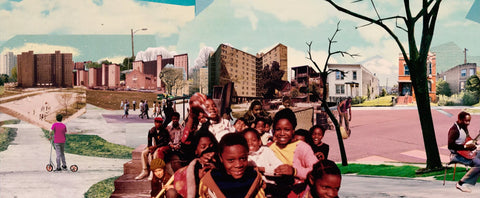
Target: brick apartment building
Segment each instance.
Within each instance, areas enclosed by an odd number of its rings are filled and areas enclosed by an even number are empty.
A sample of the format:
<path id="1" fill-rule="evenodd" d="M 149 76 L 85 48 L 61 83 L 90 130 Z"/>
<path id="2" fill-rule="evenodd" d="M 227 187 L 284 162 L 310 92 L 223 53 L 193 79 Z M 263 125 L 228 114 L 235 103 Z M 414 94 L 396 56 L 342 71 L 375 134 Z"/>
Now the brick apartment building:
<path id="1" fill-rule="evenodd" d="M 17 55 L 18 70 L 17 71 L 17 79 L 19 87 L 73 87 L 73 68 L 74 66 L 71 53 L 61 53 L 57 51 L 53 54 L 34 54 L 32 50 L 28 52 L 22 52 L 22 54 Z"/>
<path id="2" fill-rule="evenodd" d="M 234 91 L 237 96 L 246 97 L 257 97 L 262 95 L 261 88 L 257 88 L 258 79 L 257 78 L 258 72 L 261 72 L 266 65 L 272 65 L 273 61 L 277 61 L 280 65 L 281 70 L 286 71 L 282 79 L 287 80 L 287 47 L 281 44 L 279 44 L 266 53 L 264 53 L 253 55 L 237 49 L 224 44 L 221 44 L 217 49 L 210 57 L 208 65 L 208 90 L 209 94 L 213 94 L 214 87 L 219 86 L 224 86 L 227 82 L 232 82 L 235 84 Z"/>
<path id="3" fill-rule="evenodd" d="M 160 55 L 157 56 L 157 60 L 149 61 L 137 61 L 133 62 L 133 70 L 129 73 L 126 74 L 125 81 L 125 87 L 132 89 L 145 89 L 160 90 L 164 91 L 165 89 L 164 85 L 159 77 L 159 75 L 162 70 L 166 65 L 170 64 L 177 68 L 183 68 L 185 72 L 188 71 L 188 58 L 188 54 L 179 54 L 181 55 L 176 55 L 172 58 L 164 58 Z M 187 79 L 188 77 L 188 72 L 187 73 Z"/>
<path id="4" fill-rule="evenodd" d="M 74 86 L 87 86 L 89 77 L 88 74 L 88 70 L 86 70 L 86 64 L 89 62 L 77 62 L 75 63 L 74 64 L 74 68 L 73 70 L 74 74 L 73 78 L 74 84 Z"/>
<path id="5" fill-rule="evenodd" d="M 448 83 L 450 89 L 452 94 L 457 94 L 465 90 L 466 84 L 466 82 L 471 76 L 476 75 L 477 71 L 477 64 L 475 63 L 463 63 L 465 64 L 458 65 L 448 70 L 437 75 L 437 80 L 442 79 Z"/>
<path id="6" fill-rule="evenodd" d="M 410 103 L 415 101 L 415 96 L 410 76 L 410 72 L 402 54 L 400 54 L 399 59 L 398 88 L 399 96 L 396 101 L 400 104 L 405 103 Z M 427 76 L 428 82 L 429 96 L 431 101 L 436 101 L 436 54 L 429 52 L 427 59 Z"/>

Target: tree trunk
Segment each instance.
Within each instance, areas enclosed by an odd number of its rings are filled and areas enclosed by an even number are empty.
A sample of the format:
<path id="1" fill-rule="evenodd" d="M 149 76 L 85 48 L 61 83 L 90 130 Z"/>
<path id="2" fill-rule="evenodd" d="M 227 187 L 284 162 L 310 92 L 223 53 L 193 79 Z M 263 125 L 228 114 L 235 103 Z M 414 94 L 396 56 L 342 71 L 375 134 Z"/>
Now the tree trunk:
<path id="1" fill-rule="evenodd" d="M 440 168 L 442 166 L 436 139 L 432 116 L 431 112 L 428 85 L 426 74 L 426 66 L 422 66 L 426 64 L 426 60 L 422 61 L 418 61 L 412 60 L 413 67 L 416 71 L 411 73 L 412 85 L 414 89 L 418 112 L 419 118 L 420 120 L 425 149 L 427 159 L 427 163 L 426 168 L 431 170 Z"/>

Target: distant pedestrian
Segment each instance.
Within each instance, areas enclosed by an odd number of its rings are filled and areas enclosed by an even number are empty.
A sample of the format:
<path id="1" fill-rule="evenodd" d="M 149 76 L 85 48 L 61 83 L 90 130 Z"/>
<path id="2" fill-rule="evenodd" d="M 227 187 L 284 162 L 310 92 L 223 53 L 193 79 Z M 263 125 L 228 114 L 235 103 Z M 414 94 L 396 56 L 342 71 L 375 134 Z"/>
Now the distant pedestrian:
<path id="1" fill-rule="evenodd" d="M 156 117 L 157 112 L 156 109 L 156 101 L 153 101 L 152 108 L 153 112 L 152 117 Z"/>
<path id="2" fill-rule="evenodd" d="M 128 100 L 125 99 L 125 101 L 123 105 L 124 115 L 122 115 L 122 120 L 124 117 L 128 119 L 128 116 L 129 112 L 128 114 L 129 109 L 129 105 Z"/>
<path id="3" fill-rule="evenodd" d="M 137 110 L 136 109 L 136 101 L 134 99 L 132 103 L 133 105 L 133 111 Z"/>
<path id="4" fill-rule="evenodd" d="M 140 112 L 139 116 L 142 120 L 144 116 L 144 101 L 142 100 L 140 100 L 139 106 Z"/>
<path id="5" fill-rule="evenodd" d="M 124 102 L 125 101 L 121 100 L 120 108 L 123 108 L 124 106 Z"/>
<path id="6" fill-rule="evenodd" d="M 54 141 L 53 140 L 55 150 L 56 152 L 56 158 L 57 166 L 56 171 L 67 170 L 66 162 L 64 152 L 64 148 L 66 140 L 65 135 L 67 131 L 66 125 L 62 123 L 61 122 L 63 118 L 62 114 L 57 114 L 56 117 L 57 122 L 52 125 L 50 135 L 50 140 L 52 139 L 52 135 L 53 133 L 53 137 Z M 60 166 L 60 161 L 62 164 L 62 166 Z"/>
<path id="7" fill-rule="evenodd" d="M 165 120 L 164 124 L 169 124 L 172 118 L 173 112 L 175 112 L 172 106 L 173 106 L 173 103 L 171 101 L 167 101 L 166 104 L 167 104 L 165 108 L 164 109 Z"/>
<path id="8" fill-rule="evenodd" d="M 339 116 L 339 125 L 342 126 L 342 120 L 345 124 L 345 128 L 344 128 L 349 138 L 351 131 L 349 127 L 349 122 L 350 122 L 352 118 L 351 107 L 352 98 L 350 97 L 348 97 L 348 98 L 342 101 L 338 104 L 337 109 Z"/>
<path id="9" fill-rule="evenodd" d="M 144 102 L 144 112 L 147 119 L 149 119 L 149 112 L 148 114 L 149 108 L 148 103 L 146 99 Z"/>

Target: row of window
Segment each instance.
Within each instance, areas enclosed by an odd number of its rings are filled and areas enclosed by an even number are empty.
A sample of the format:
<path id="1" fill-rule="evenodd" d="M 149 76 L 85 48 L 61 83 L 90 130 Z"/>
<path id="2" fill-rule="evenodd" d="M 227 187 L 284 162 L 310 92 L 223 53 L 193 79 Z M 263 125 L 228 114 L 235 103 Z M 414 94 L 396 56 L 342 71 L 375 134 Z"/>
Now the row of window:
<path id="1" fill-rule="evenodd" d="M 343 72 L 337 71 L 336 71 L 335 75 L 335 79 L 338 80 L 344 80 L 344 74 L 341 73 Z M 352 71 L 352 76 L 353 80 L 357 80 L 357 71 Z"/>

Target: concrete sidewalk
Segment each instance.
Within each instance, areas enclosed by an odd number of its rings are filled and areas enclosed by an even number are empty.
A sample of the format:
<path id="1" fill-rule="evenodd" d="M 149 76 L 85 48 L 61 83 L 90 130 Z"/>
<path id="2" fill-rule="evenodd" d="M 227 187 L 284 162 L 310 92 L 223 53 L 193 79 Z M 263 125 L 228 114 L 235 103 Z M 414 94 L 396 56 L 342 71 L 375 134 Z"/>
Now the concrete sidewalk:
<path id="1" fill-rule="evenodd" d="M 94 184 L 105 179 L 123 174 L 123 164 L 130 159 L 115 159 L 91 157 L 70 154 L 66 154 L 67 167 L 75 163 L 80 169 L 75 173 L 69 171 L 55 172 L 47 172 L 45 167 L 49 163 L 50 145 L 49 141 L 43 137 L 43 133 L 40 128 L 22 121 L 18 124 L 5 127 L 18 128 L 17 135 L 6 151 L 0 152 L 0 197 L 15 197 L 19 198 L 26 197 L 84 197 L 83 194 Z M 10 119 L 11 117 L 0 114 L 2 120 Z M 55 152 L 52 150 L 52 159 L 55 164 Z"/>

